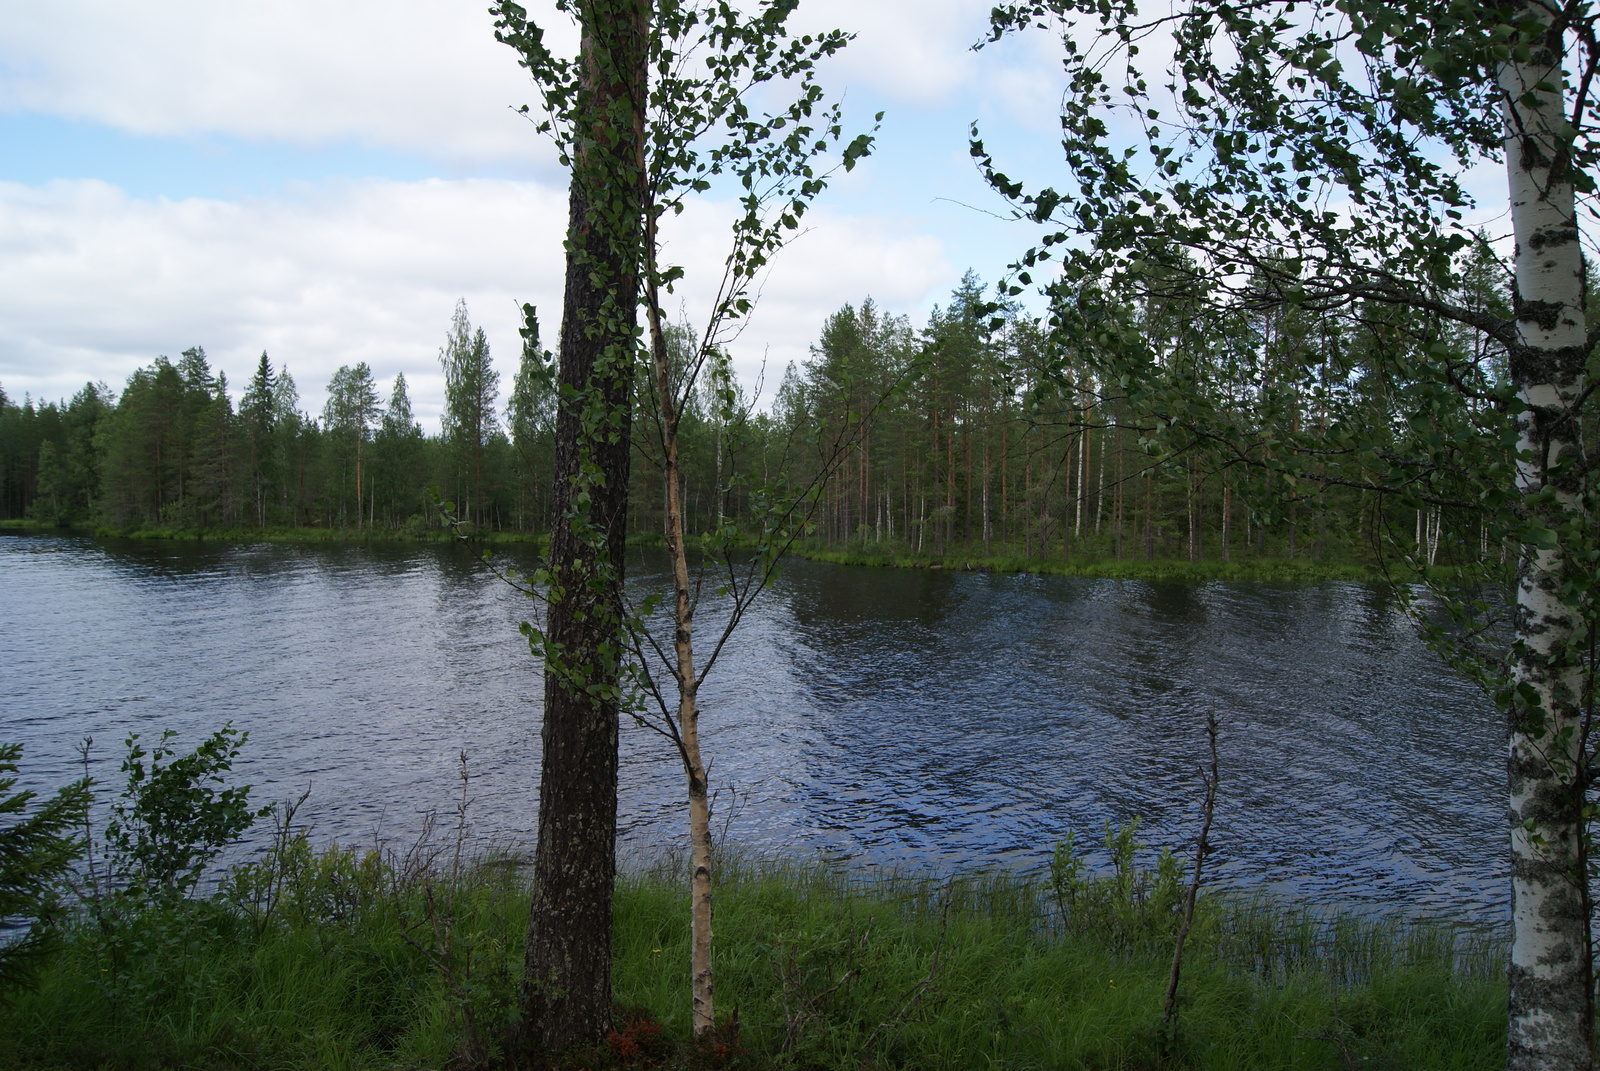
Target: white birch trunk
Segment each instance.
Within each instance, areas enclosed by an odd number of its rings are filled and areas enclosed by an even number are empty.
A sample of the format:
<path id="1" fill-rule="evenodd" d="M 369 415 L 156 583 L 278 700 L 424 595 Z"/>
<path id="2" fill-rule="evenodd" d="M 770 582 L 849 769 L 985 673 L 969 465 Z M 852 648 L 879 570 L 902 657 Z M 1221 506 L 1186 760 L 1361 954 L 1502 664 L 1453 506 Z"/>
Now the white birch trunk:
<path id="1" fill-rule="evenodd" d="M 1099 456 L 1099 473 L 1095 499 L 1094 522 L 1094 535 L 1099 536 L 1101 532 L 1104 509 L 1104 498 L 1106 481 L 1107 459 L 1107 447 L 1106 442 L 1103 438 Z"/>
<path id="2" fill-rule="evenodd" d="M 1517 565 L 1515 677 L 1519 693 L 1511 714 L 1508 762 L 1512 869 L 1512 925 L 1507 1062 L 1508 1071 L 1591 1068 L 1593 1002 L 1582 819 L 1580 618 L 1559 594 L 1568 565 L 1559 548 L 1524 544 Z M 1511 380 L 1527 409 L 1518 416 L 1518 484 L 1531 524 L 1555 531 L 1580 508 L 1572 460 L 1581 447 L 1573 404 L 1583 388 L 1587 354 L 1583 270 L 1569 160 L 1560 134 L 1567 122 L 1563 86 L 1561 34 L 1556 31 L 1533 43 L 1529 63 L 1506 62 L 1499 72 L 1506 124 L 1505 150 L 1516 249 L 1514 262 L 1517 341 L 1510 358 Z M 1511 19 L 1548 21 L 1548 9 L 1532 3 L 1520 5 Z"/>
<path id="3" fill-rule="evenodd" d="M 1075 507 L 1074 536 L 1081 538 L 1088 469 L 1088 460 L 1091 447 L 1090 431 L 1088 424 L 1090 417 L 1090 408 L 1086 400 L 1084 408 L 1085 425 L 1081 434 L 1081 441 L 1079 449 Z"/>
<path id="4" fill-rule="evenodd" d="M 707 772 L 700 749 L 697 700 L 698 680 L 693 651 L 694 604 L 687 565 L 679 461 L 679 414 L 672 391 L 668 355 L 662 327 L 656 287 L 653 282 L 647 284 L 647 310 L 661 426 L 662 465 L 665 496 L 664 532 L 673 580 L 675 682 L 677 686 L 676 740 L 687 783 L 691 856 L 691 1026 L 696 1039 L 710 1038 L 715 1026 L 712 953 L 712 852 Z M 654 250 L 654 225 L 651 221 L 649 235 Z"/>
<path id="5" fill-rule="evenodd" d="M 1223 487 L 1221 533 L 1221 560 L 1226 563 L 1230 560 L 1231 528 L 1231 485 L 1225 483 Z"/>

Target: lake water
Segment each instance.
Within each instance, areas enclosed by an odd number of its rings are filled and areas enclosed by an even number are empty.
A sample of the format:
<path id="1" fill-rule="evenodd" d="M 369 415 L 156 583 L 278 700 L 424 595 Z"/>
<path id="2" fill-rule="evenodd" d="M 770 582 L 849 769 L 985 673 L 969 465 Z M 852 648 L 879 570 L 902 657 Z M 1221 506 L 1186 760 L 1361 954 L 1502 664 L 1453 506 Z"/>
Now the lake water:
<path id="1" fill-rule="evenodd" d="M 1397 603 L 1378 586 L 1153 585 L 1141 582 L 859 569 L 792 561 L 747 620 L 702 692 L 707 750 L 727 838 L 748 848 L 816 850 L 864 864 L 951 868 L 1041 864 L 1066 830 L 1095 841 L 1103 824 L 1142 815 L 1145 840 L 1184 851 L 1198 829 L 1204 712 L 1221 719 L 1222 776 L 1211 865 L 1220 883 L 1271 888 L 1318 902 L 1482 922 L 1503 920 L 1507 900 L 1502 723 L 1482 696 L 1422 647 Z M 75 775 L 78 742 L 93 736 L 96 775 L 111 785 L 125 735 L 175 729 L 187 747 L 228 720 L 251 734 L 237 771 L 266 800 L 311 793 L 304 811 L 318 839 L 354 843 L 412 838 L 429 810 L 450 811 L 459 792 L 457 754 L 467 752 L 474 833 L 505 844 L 532 845 L 539 758 L 540 671 L 515 627 L 533 608 L 456 547 L 203 546 L 14 535 L 0 537 L 0 740 L 25 743 L 25 783 L 48 788 Z M 660 737 L 623 725 L 620 843 L 632 855 L 683 842 L 682 776 Z M 661 585 L 660 561 L 629 561 L 633 586 Z"/>

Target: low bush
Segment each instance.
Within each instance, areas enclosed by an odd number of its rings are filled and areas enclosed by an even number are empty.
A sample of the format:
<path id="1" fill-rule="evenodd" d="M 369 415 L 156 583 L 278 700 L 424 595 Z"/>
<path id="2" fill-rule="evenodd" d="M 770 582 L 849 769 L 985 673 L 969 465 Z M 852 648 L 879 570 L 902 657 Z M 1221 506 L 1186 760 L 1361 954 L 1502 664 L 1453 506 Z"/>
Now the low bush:
<path id="1" fill-rule="evenodd" d="M 1095 872 L 1067 838 L 1044 873 L 991 872 L 950 876 L 854 870 L 794 856 L 751 860 L 725 852 L 718 866 L 716 993 L 728 1017 L 710 1044 L 689 1042 L 688 902 L 683 860 L 627 870 L 617 886 L 614 979 L 617 1030 L 589 1052 L 568 1055 L 562 1067 L 739 1069 L 984 1068 L 1495 1068 L 1504 1064 L 1504 955 L 1492 939 L 1440 926 L 1298 910 L 1265 899 L 1203 894 L 1188 945 L 1176 1031 L 1161 1024 L 1183 868 L 1170 855 L 1145 853 L 1129 826 L 1104 831 L 1111 869 Z M 0 1066 L 23 1069 L 507 1067 L 502 1043 L 512 1024 L 529 900 L 520 856 L 465 853 L 464 818 L 453 837 L 426 837 L 406 852 L 313 847 L 289 807 L 278 809 L 269 847 L 212 890 L 190 885 L 190 896 L 127 899 L 118 913 L 83 911 L 60 929 L 61 943 L 39 963 L 38 985 L 0 1008 Z"/>

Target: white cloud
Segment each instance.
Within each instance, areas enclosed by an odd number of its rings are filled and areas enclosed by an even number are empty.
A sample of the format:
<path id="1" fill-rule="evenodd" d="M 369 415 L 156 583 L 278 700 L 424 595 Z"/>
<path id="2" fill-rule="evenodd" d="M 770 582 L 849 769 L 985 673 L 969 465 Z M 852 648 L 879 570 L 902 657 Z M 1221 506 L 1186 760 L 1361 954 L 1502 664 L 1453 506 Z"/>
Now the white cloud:
<path id="1" fill-rule="evenodd" d="M 765 374 L 765 393 L 760 402 L 766 407 L 787 363 L 805 361 L 826 317 L 846 303 L 858 304 L 868 295 L 890 312 L 914 314 L 959 280 L 960 270 L 951 264 L 940 240 L 875 217 L 850 217 L 819 208 L 806 216 L 809 226 L 775 257 L 767 274 L 757 282 L 758 303 L 730 348 L 736 372 L 749 387 Z M 732 210 L 728 205 L 701 202 L 692 204 L 665 234 L 664 261 L 684 264 L 689 272 L 676 297 L 693 325 L 703 327 L 726 250 Z M 668 313 L 676 317 L 679 311 L 668 301 Z"/>
<path id="2" fill-rule="evenodd" d="M 87 120 L 141 135 L 189 137 L 214 134 L 305 146 L 347 142 L 414 153 L 462 167 L 489 160 L 551 161 L 550 150 L 510 107 L 538 101 L 512 50 L 495 41 L 486 3 L 430 0 L 279 0 L 272 4 L 221 4 L 206 0 L 164 0 L 155 6 L 115 0 L 85 0 L 74 4 L 14 4 L 0 23 L 0 110 Z M 868 90 L 874 97 L 921 106 L 978 98 L 1005 109 L 1025 100 L 1030 113 L 1040 87 L 1053 84 L 1054 63 L 1046 35 L 1030 34 L 1046 47 L 1009 45 L 977 55 L 968 49 L 987 29 L 987 8 L 961 0 L 808 0 L 794 20 L 806 29 L 842 28 L 857 35 L 823 79 L 832 92 Z M 574 51 L 576 38 L 567 18 L 532 2 L 558 50 Z"/>
<path id="3" fill-rule="evenodd" d="M 977 58 L 968 50 L 987 27 L 987 8 L 962 0 L 875 0 L 870 4 L 853 0 L 811 0 L 800 8 L 795 22 L 816 29 L 842 29 L 856 36 L 835 64 L 849 82 L 870 87 L 892 99 L 925 103 L 942 101 L 973 82 Z"/>
<path id="4" fill-rule="evenodd" d="M 463 295 L 489 334 L 507 385 L 517 354 L 516 301 L 533 300 L 545 313 L 547 339 L 553 343 L 559 318 L 565 197 L 547 145 L 507 106 L 535 100 L 512 51 L 494 41 L 486 3 L 431 0 L 282 0 L 269 6 L 166 0 L 155 6 L 86 0 L 76 5 L 17 4 L 0 23 L 0 110 L 60 116 L 154 137 L 226 137 L 303 146 L 357 144 L 428 157 L 446 173 L 469 174 L 483 161 L 533 163 L 526 180 L 321 181 L 246 200 L 139 200 L 106 183 L 59 181 L 42 186 L 0 185 L 0 381 L 10 394 L 61 398 L 92 378 L 119 387 L 134 368 L 198 342 L 240 388 L 263 347 L 297 376 L 306 409 L 317 411 L 326 377 L 339 365 L 365 359 L 384 380 L 404 370 L 425 418 L 432 424 L 443 392 L 435 357 L 456 297 Z M 734 356 L 742 374 L 753 377 L 766 350 L 773 370 L 804 356 L 826 313 L 871 293 L 888 309 L 917 312 L 958 279 L 941 239 L 927 235 L 924 221 L 818 210 L 810 231 L 780 256 Z M 961 0 L 878 0 L 868 5 L 810 0 L 800 10 L 808 25 L 839 25 L 860 35 L 823 80 L 832 92 L 900 102 L 915 132 L 919 110 L 989 92 L 983 72 L 996 52 L 974 57 L 966 49 L 983 31 L 985 11 Z M 671 233 L 691 274 L 682 292 L 693 314 L 699 290 L 714 283 L 725 245 L 727 210 L 697 204 Z M 846 205 L 874 181 L 901 186 L 888 162 L 876 160 L 839 181 L 827 204 Z M 557 47 L 572 48 L 573 34 L 553 22 Z M 1019 67 L 1005 92 L 1013 98 L 1028 75 Z"/>
<path id="5" fill-rule="evenodd" d="M 336 366 L 366 360 L 382 380 L 404 371 L 425 419 L 434 423 L 443 391 L 436 356 L 457 297 L 466 296 L 474 319 L 488 329 L 507 380 L 516 358 L 516 301 L 531 300 L 547 310 L 558 309 L 561 283 L 560 240 L 565 224 L 565 196 L 530 183 L 434 180 L 420 183 L 340 182 L 269 199 L 141 201 L 99 181 L 58 182 L 39 188 L 0 184 L 0 380 L 10 395 L 64 396 L 92 378 L 119 388 L 133 368 L 199 343 L 239 389 L 262 348 L 295 375 L 306 409 L 319 410 L 323 385 Z"/>
<path id="6" fill-rule="evenodd" d="M 553 344 L 560 314 L 565 192 L 530 182 L 461 179 L 406 183 L 367 179 L 300 187 L 278 196 L 237 201 L 136 199 L 101 181 L 57 181 L 38 188 L 0 182 L 0 382 L 11 397 L 65 398 L 91 379 L 116 387 L 154 356 L 201 344 L 238 392 L 262 349 L 295 375 L 306 410 L 319 412 L 324 384 L 337 366 L 366 360 L 383 382 L 404 371 L 424 424 L 435 428 L 444 390 L 436 359 L 456 298 L 466 296 L 473 320 L 486 328 L 507 390 L 518 358 L 517 301 L 533 301 L 543 311 L 548 343 Z M 740 374 L 752 378 L 770 350 L 769 379 L 789 360 L 803 358 L 828 312 L 870 293 L 891 310 L 912 311 L 957 278 L 936 239 L 897 231 L 882 221 L 816 214 L 812 230 L 781 255 L 735 354 Z M 695 205 L 668 236 L 689 272 L 684 294 L 690 314 L 701 314 L 723 254 L 727 206 Z"/>
<path id="7" fill-rule="evenodd" d="M 0 25 L 0 108 L 94 121 L 137 134 L 173 136 L 216 134 L 302 145 L 349 141 L 456 161 L 545 158 L 549 151 L 511 106 L 537 103 L 529 81 L 511 50 L 495 41 L 486 3 L 441 3 L 436 0 L 278 0 L 271 4 L 221 4 L 203 0 L 167 0 L 155 5 L 108 0 L 10 5 Z"/>
<path id="8" fill-rule="evenodd" d="M 822 79 L 829 90 L 868 90 L 888 102 L 891 122 L 904 122 L 908 115 L 934 108 L 957 110 L 959 122 L 983 115 L 1021 121 L 1034 130 L 1055 131 L 1061 81 L 1059 43 L 1052 35 L 1035 32 L 1012 35 L 975 53 L 971 46 L 987 37 L 989 6 L 962 0 L 876 0 L 865 5 L 857 0 L 807 0 L 796 17 L 810 29 L 839 28 L 856 35 Z"/>

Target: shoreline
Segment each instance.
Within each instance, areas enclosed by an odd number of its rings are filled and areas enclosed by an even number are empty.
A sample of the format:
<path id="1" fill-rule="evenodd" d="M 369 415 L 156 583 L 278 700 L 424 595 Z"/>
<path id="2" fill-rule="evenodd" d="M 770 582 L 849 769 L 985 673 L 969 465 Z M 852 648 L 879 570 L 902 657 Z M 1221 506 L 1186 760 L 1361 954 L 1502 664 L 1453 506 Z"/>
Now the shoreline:
<path id="1" fill-rule="evenodd" d="M 246 544 L 250 543 L 305 544 L 447 544 L 456 538 L 442 529 L 414 529 L 282 527 L 207 529 L 157 528 L 119 529 L 91 525 L 66 526 L 10 518 L 0 522 L 0 534 L 14 533 L 71 536 L 138 541 L 166 541 L 188 543 Z M 543 544 L 547 538 L 531 533 L 496 531 L 475 538 L 481 542 L 499 544 Z"/>
<path id="2" fill-rule="evenodd" d="M 1044 873 L 869 877 L 802 859 L 718 860 L 715 972 L 728 1050 L 712 1061 L 690 1039 L 688 875 L 680 861 L 617 876 L 612 983 L 619 1016 L 611 1039 L 556 1066 L 669 1071 L 903 1068 L 966 1071 L 999 1066 L 1141 1068 L 1396 1066 L 1485 1071 L 1505 1065 L 1504 942 L 1444 925 L 1307 911 L 1291 902 L 1200 893 L 1183 960 L 1179 1030 L 1162 1023 L 1184 874 L 1138 847 L 1123 872 L 1059 865 Z M 406 866 L 404 854 L 309 847 L 300 832 L 207 899 L 152 903 L 99 924 L 86 909 L 67 921 L 32 985 L 0 1003 L 0 1027 L 20 1068 L 235 1066 L 373 1071 L 396 1066 L 508 1066 L 485 1059 L 513 1029 L 531 892 L 523 875 L 494 855 L 436 868 Z"/>
<path id="3" fill-rule="evenodd" d="M 824 548 L 800 548 L 792 552 L 797 556 L 822 563 L 877 568 L 921 569 L 929 571 L 997 573 L 1183 583 L 1222 581 L 1296 583 L 1320 583 L 1344 581 L 1382 582 L 1385 578 L 1379 568 L 1363 563 L 1272 559 L 1216 560 L 1161 559 L 1132 561 L 1094 556 L 1066 559 L 1030 559 L 1012 555 L 965 555 L 926 556 L 859 550 L 832 550 Z"/>
<path id="4" fill-rule="evenodd" d="M 802 545 L 791 548 L 790 555 L 817 563 L 870 568 L 915 569 L 933 572 L 971 572 L 1195 584 L 1215 581 L 1298 584 L 1349 582 L 1381 583 L 1389 579 L 1380 567 L 1370 562 L 1246 557 L 1225 561 L 1211 557 L 1194 562 L 1186 559 L 1120 560 L 1099 553 L 1063 558 L 1028 558 L 1014 554 L 949 553 L 941 555 L 915 554 L 898 550 L 863 548 L 839 549 Z M 23 519 L 0 520 L 0 534 L 19 533 L 203 544 L 446 544 L 454 541 L 453 534 L 441 529 L 423 529 L 282 527 L 210 529 L 148 528 L 124 530 L 88 525 L 66 527 Z M 473 542 L 490 545 L 544 546 L 549 541 L 545 535 L 525 532 L 495 531 L 475 536 Z M 642 535 L 630 539 L 630 548 L 658 548 L 660 537 Z M 1449 566 L 1429 571 L 1437 578 L 1448 578 Z"/>

